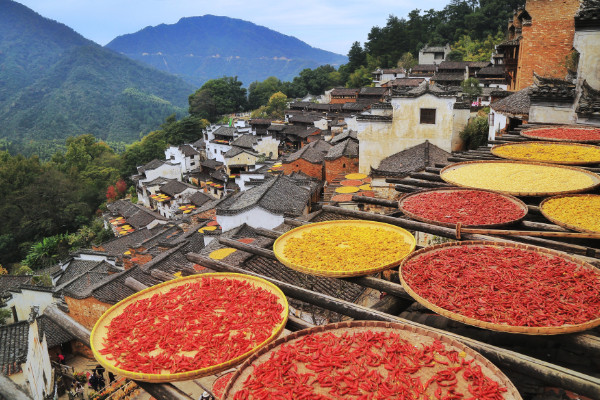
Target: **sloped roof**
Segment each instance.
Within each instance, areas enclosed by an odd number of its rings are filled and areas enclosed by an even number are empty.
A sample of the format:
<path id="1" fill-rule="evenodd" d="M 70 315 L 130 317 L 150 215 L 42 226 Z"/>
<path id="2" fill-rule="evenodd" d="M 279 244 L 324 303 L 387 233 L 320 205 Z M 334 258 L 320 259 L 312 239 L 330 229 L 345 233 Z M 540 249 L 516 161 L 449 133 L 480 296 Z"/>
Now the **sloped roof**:
<path id="1" fill-rule="evenodd" d="M 232 142 L 231 143 L 232 146 L 236 146 L 242 148 L 251 149 L 257 144 L 258 140 L 257 136 L 245 134 L 240 136 Z"/>
<path id="2" fill-rule="evenodd" d="M 112 213 L 119 214 L 125 218 L 128 223 L 136 229 L 144 227 L 155 220 L 165 220 L 165 218 L 159 214 L 139 205 L 131 203 L 129 200 L 122 199 L 108 204 L 107 205 L 108 210 Z"/>
<path id="3" fill-rule="evenodd" d="M 224 154 L 224 158 L 231 158 L 236 156 L 242 153 L 246 153 L 254 156 L 258 156 L 258 153 L 257 153 L 251 149 L 234 146 Z"/>
<path id="4" fill-rule="evenodd" d="M 472 63 L 468 61 L 442 61 L 438 66 L 438 71 L 450 69 L 452 70 L 459 69 L 464 69 Z"/>
<path id="5" fill-rule="evenodd" d="M 311 124 L 323 118 L 324 117 L 320 116 L 309 114 L 300 114 L 296 115 L 293 115 L 288 118 L 289 123 L 300 123 Z"/>
<path id="6" fill-rule="evenodd" d="M 199 191 L 190 196 L 190 202 L 197 206 L 198 207 L 204 204 L 209 201 L 214 200 L 214 198 L 205 193 Z"/>
<path id="7" fill-rule="evenodd" d="M 424 78 L 397 78 L 393 80 L 387 82 L 382 86 L 391 87 L 415 87 L 417 86 L 425 80 Z"/>
<path id="8" fill-rule="evenodd" d="M 507 113 L 515 115 L 519 115 L 524 116 L 529 114 L 530 102 L 530 95 L 532 91 L 532 86 L 526 88 L 512 94 L 491 104 L 491 108 L 496 111 Z"/>
<path id="9" fill-rule="evenodd" d="M 110 279 L 105 281 L 102 285 L 98 286 L 92 291 L 91 295 L 99 301 L 109 304 L 114 304 L 135 293 L 135 291 L 125 285 L 125 280 L 130 277 L 148 286 L 152 286 L 162 282 L 161 281 L 142 271 L 138 265 L 120 273 L 112 275 Z"/>
<path id="10" fill-rule="evenodd" d="M 64 284 L 81 275 L 95 268 L 103 262 L 101 261 L 85 260 L 77 259 L 73 259 L 69 264 L 61 276 L 56 283 L 56 286 L 59 287 Z"/>
<path id="11" fill-rule="evenodd" d="M 299 150 L 291 154 L 282 161 L 285 163 L 290 163 L 300 159 L 307 161 L 314 164 L 319 164 L 323 162 L 325 154 L 329 151 L 331 145 L 323 140 L 319 140 L 306 145 Z"/>
<path id="12" fill-rule="evenodd" d="M 492 65 L 483 68 L 477 72 L 477 76 L 485 77 L 488 76 L 499 76 L 504 77 L 505 71 L 505 70 L 504 66 L 500 65 Z"/>
<path id="13" fill-rule="evenodd" d="M 424 80 L 418 87 L 414 88 L 408 90 L 398 89 L 393 90 L 393 97 L 419 97 L 426 94 L 431 94 L 438 97 L 452 97 L 456 95 L 455 91 L 447 89 L 441 86 L 436 83 L 432 84 Z"/>
<path id="14" fill-rule="evenodd" d="M 382 176 L 403 176 L 409 173 L 422 170 L 429 166 L 433 166 L 436 163 L 446 163 L 451 154 L 430 143 L 429 140 L 425 142 L 402 151 L 383 159 L 377 168 L 372 168 L 372 174 Z"/>
<path id="15" fill-rule="evenodd" d="M 197 188 L 191 185 L 176 180 L 172 180 L 167 183 L 161 186 L 160 186 L 159 190 L 164 193 L 170 196 L 174 196 L 188 189 L 193 189 L 197 190 Z"/>
<path id="16" fill-rule="evenodd" d="M 419 51 L 424 52 L 443 52 L 447 49 L 445 47 L 439 46 L 425 46 Z"/>
<path id="17" fill-rule="evenodd" d="M 152 229 L 143 228 L 135 231 L 127 235 L 114 238 L 99 245 L 101 247 L 109 254 L 115 256 L 122 256 L 124 252 L 133 247 L 136 247 L 146 240 L 158 234 L 166 229 L 165 225 L 158 225 Z"/>
<path id="18" fill-rule="evenodd" d="M 364 95 L 377 95 L 382 96 L 386 94 L 388 90 L 386 87 L 364 87 L 360 89 L 359 96 Z"/>
<path id="19" fill-rule="evenodd" d="M 331 92 L 331 96 L 354 96 L 358 94 L 360 89 L 356 88 L 334 88 Z"/>
<path id="20" fill-rule="evenodd" d="M 270 125 L 272 121 L 271 119 L 255 118 L 253 118 L 249 120 L 250 125 Z"/>
<path id="21" fill-rule="evenodd" d="M 191 144 L 193 147 L 202 149 L 206 147 L 206 144 L 203 138 L 201 138 Z"/>
<path id="22" fill-rule="evenodd" d="M 216 169 L 223 166 L 224 165 L 223 163 L 213 159 L 208 159 L 201 162 L 201 166 L 211 169 Z"/>
<path id="23" fill-rule="evenodd" d="M 180 146 L 179 145 L 179 150 L 185 155 L 183 156 L 190 157 L 196 155 L 197 155 L 201 154 L 191 146 L 189 144 L 185 144 Z"/>
<path id="24" fill-rule="evenodd" d="M 10 296 L 9 290 L 18 288 L 20 285 L 25 284 L 31 283 L 32 276 L 1 275 L 0 276 L 0 298 Z"/>
<path id="25" fill-rule="evenodd" d="M 449 81 L 453 82 L 458 81 L 462 81 L 465 79 L 465 75 L 462 73 L 444 73 L 436 72 L 431 79 L 434 81 L 442 81 L 440 82 Z"/>
<path id="26" fill-rule="evenodd" d="M 347 157 L 352 158 L 358 157 L 359 145 L 357 141 L 356 141 L 349 138 L 345 141 L 343 141 L 332 147 L 329 150 L 325 157 L 325 160 L 335 160 L 343 156 Z"/>
<path id="27" fill-rule="evenodd" d="M 234 137 L 237 131 L 236 129 L 232 127 L 220 126 L 220 127 L 216 129 L 213 133 L 214 135 L 230 137 Z"/>
<path id="28" fill-rule="evenodd" d="M 595 26 L 600 26 L 600 1 L 596 0 L 582 0 L 580 6 L 580 7 L 575 15 L 575 24 L 576 28 Z"/>
<path id="29" fill-rule="evenodd" d="M 0 373 L 9 376 L 22 371 L 21 364 L 26 361 L 28 345 L 29 322 L 25 321 L 21 321 L 10 325 L 0 326 Z"/>
<path id="30" fill-rule="evenodd" d="M 356 131 L 348 130 L 340 134 L 339 134 L 335 136 L 331 139 L 329 143 L 333 145 L 334 145 L 349 138 L 359 141 L 358 140 Z"/>
<path id="31" fill-rule="evenodd" d="M 434 64 L 419 64 L 417 65 L 416 65 L 411 68 L 411 72 L 417 72 L 415 71 L 424 72 L 434 72 L 437 70 L 437 66 Z"/>
<path id="32" fill-rule="evenodd" d="M 47 344 L 49 349 L 53 347 L 61 345 L 75 339 L 75 338 L 71 333 L 66 330 L 60 325 L 56 323 L 50 318 L 45 315 L 42 315 L 37 318 L 38 332 L 40 339 L 45 335 L 46 335 Z"/>
<path id="33" fill-rule="evenodd" d="M 166 162 L 163 160 L 154 159 L 143 166 L 142 167 L 138 167 L 138 172 L 142 173 L 148 170 L 152 170 L 157 168 L 161 166 Z"/>
<path id="34" fill-rule="evenodd" d="M 577 107 L 576 112 L 584 116 L 600 116 L 600 91 L 593 88 L 584 80 L 582 87 L 582 92 Z"/>
<path id="35" fill-rule="evenodd" d="M 301 215 L 305 207 L 308 203 L 310 195 L 308 190 L 300 187 L 295 184 L 293 180 L 283 175 L 279 176 L 264 183 L 233 196 L 230 204 L 226 205 L 220 204 L 217 207 L 217 215 L 235 215 L 249 210 L 254 207 L 260 207 L 276 214 L 280 214 L 289 213 L 295 215 Z"/>

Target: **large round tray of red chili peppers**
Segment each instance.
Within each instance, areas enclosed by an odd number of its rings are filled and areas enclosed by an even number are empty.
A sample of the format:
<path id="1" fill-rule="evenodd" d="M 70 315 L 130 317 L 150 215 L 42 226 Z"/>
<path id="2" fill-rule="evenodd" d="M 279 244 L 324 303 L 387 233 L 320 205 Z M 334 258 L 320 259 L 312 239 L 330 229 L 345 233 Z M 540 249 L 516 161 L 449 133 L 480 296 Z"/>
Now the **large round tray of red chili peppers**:
<path id="1" fill-rule="evenodd" d="M 489 361 L 473 350 L 454 340 L 435 332 L 414 326 L 378 321 L 354 321 L 327 325 L 299 331 L 277 340 L 253 355 L 238 369 L 226 388 L 223 399 L 234 400 L 301 399 L 387 400 L 406 399 L 422 400 L 429 399 L 522 399 L 510 381 Z"/>
<path id="2" fill-rule="evenodd" d="M 458 222 L 464 227 L 479 228 L 497 227 L 515 223 L 523 219 L 528 211 L 527 205 L 515 197 L 508 195 L 486 190 L 463 188 L 450 188 L 446 189 L 433 189 L 416 192 L 404 196 L 399 202 L 399 208 L 404 214 L 413 219 L 441 226 L 455 227 Z"/>
<path id="3" fill-rule="evenodd" d="M 520 132 L 520 135 L 527 138 L 532 139 L 551 141 L 577 142 L 584 143 L 600 143 L 600 128 L 577 126 L 548 126 L 546 127 L 527 129 Z"/>
<path id="4" fill-rule="evenodd" d="M 166 382 L 192 379 L 217 373 L 239 364 L 254 352 L 276 338 L 282 331 L 287 320 L 288 308 L 286 297 L 276 286 L 262 279 L 242 274 L 214 273 L 190 276 L 169 281 L 141 291 L 123 300 L 106 311 L 93 327 L 90 340 L 93 353 L 98 362 L 116 374 L 132 379 L 151 382 Z"/>
<path id="5" fill-rule="evenodd" d="M 492 330 L 516 333 L 546 335 L 583 331 L 600 325 L 600 271 L 591 265 L 577 258 L 557 251 L 520 244 L 496 242 L 476 241 L 472 242 L 447 243 L 424 248 L 408 256 L 400 266 L 400 278 L 403 286 L 412 297 L 426 307 L 441 315 L 468 324 Z"/>

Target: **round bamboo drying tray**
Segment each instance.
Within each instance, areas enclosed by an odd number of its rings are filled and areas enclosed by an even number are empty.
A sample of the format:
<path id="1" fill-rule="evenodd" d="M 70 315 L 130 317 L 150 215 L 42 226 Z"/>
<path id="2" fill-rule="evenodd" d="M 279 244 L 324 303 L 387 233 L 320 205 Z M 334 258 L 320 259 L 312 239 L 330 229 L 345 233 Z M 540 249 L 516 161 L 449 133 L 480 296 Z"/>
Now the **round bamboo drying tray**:
<path id="1" fill-rule="evenodd" d="M 537 128 L 527 129 L 520 132 L 520 135 L 526 138 L 546 141 L 559 142 L 567 142 L 590 143 L 600 143 L 600 138 L 588 139 L 581 139 L 559 138 L 555 138 L 536 135 L 539 131 L 544 130 L 574 129 L 585 131 L 598 131 L 598 128 L 590 127 L 574 126 L 570 126 L 549 126 Z"/>
<path id="2" fill-rule="evenodd" d="M 489 190 L 515 196 L 548 196 L 572 193 L 578 193 L 592 190 L 600 185 L 600 176 L 589 171 L 575 167 L 551 164 L 534 162 L 496 160 L 488 161 L 469 161 L 452 164 L 444 168 L 440 172 L 440 177 L 448 183 L 461 187 Z M 557 191 L 539 190 L 538 191 L 532 190 L 528 191 L 514 190 L 502 190 L 502 188 L 493 188 L 483 185 L 478 185 L 462 182 L 458 182 L 447 177 L 446 173 L 462 168 L 471 168 L 478 165 L 489 165 L 491 164 L 510 164 L 515 166 L 524 165 L 533 165 L 548 168 L 548 173 L 551 173 L 552 169 L 568 170 L 575 171 L 582 176 L 588 177 L 591 181 L 589 185 L 584 187 L 576 186 Z M 494 182 L 496 177 L 486 175 L 486 182 Z"/>
<path id="3" fill-rule="evenodd" d="M 600 230 L 596 230 L 586 229 L 582 227 L 561 219 L 557 218 L 549 213 L 545 207 L 549 201 L 561 198 L 579 198 L 577 197 L 585 198 L 594 197 L 600 199 L 600 195 L 590 194 L 572 194 L 570 195 L 565 195 L 555 196 L 548 198 L 544 199 L 540 204 L 540 210 L 544 217 L 556 224 L 565 228 L 573 230 L 580 232 L 589 233 L 600 233 Z"/>
<path id="4" fill-rule="evenodd" d="M 247 275 L 231 273 L 209 273 L 207 274 L 194 275 L 165 282 L 151 287 L 136 293 L 115 304 L 104 313 L 96 323 L 91 333 L 90 342 L 93 355 L 100 364 L 110 371 L 126 378 L 148 382 L 170 382 L 194 379 L 214 374 L 228 369 L 239 364 L 250 355 L 279 336 L 287 321 L 289 309 L 287 299 L 278 287 L 263 279 Z M 99 352 L 105 348 L 104 339 L 108 331 L 108 325 L 115 318 L 128 306 L 136 301 L 152 297 L 156 294 L 165 293 L 178 286 L 196 282 L 207 278 L 234 279 L 251 283 L 255 287 L 263 289 L 277 296 L 279 304 L 283 306 L 280 322 L 273 326 L 272 334 L 264 341 L 245 353 L 225 362 L 196 370 L 174 373 L 151 374 L 127 370 L 117 367 L 114 360 L 110 360 Z"/>
<path id="5" fill-rule="evenodd" d="M 213 382 L 212 389 L 212 393 L 216 396 L 217 400 L 223 399 L 226 387 L 229 382 L 234 375 L 235 371 L 230 372 L 226 373 L 219 377 Z"/>
<path id="6" fill-rule="evenodd" d="M 435 225 L 453 228 L 456 228 L 457 224 L 430 219 L 410 211 L 406 210 L 405 205 L 406 201 L 413 197 L 426 193 L 448 193 L 464 191 L 475 191 L 479 192 L 492 193 L 505 199 L 513 203 L 517 207 L 523 211 L 522 217 L 504 222 L 500 223 L 480 224 L 461 224 L 462 227 L 467 228 L 491 228 L 507 226 L 517 223 L 523 219 L 528 214 L 528 207 L 523 201 L 513 196 L 488 190 L 458 187 L 453 188 L 431 189 L 422 190 L 417 192 L 409 193 L 401 197 L 398 203 L 398 207 L 404 214 L 413 219 Z"/>
<path id="7" fill-rule="evenodd" d="M 346 333 L 356 333 L 368 331 L 398 334 L 400 338 L 408 341 L 417 347 L 422 343 L 428 345 L 437 340 L 443 343 L 447 350 L 460 352 L 466 358 L 473 359 L 481 367 L 482 371 L 488 378 L 492 379 L 508 390 L 504 394 L 504 400 L 520 400 L 521 396 L 510 380 L 493 364 L 476 351 L 450 338 L 435 332 L 414 326 L 388 322 L 374 321 L 351 321 L 319 326 L 299 331 L 278 339 L 251 356 L 242 365 L 235 373 L 226 387 L 223 400 L 230 400 L 234 398 L 236 392 L 242 389 L 246 380 L 253 374 L 255 368 L 269 360 L 283 346 L 289 345 L 310 335 L 317 335 L 323 333 L 332 333 L 338 337 Z M 429 368 L 421 374 L 414 374 L 422 377 L 422 383 L 438 372 L 439 364 Z M 457 389 L 466 392 L 467 384 L 461 374 L 457 374 Z M 314 372 L 300 363 L 296 363 L 298 373 L 307 372 Z M 384 375 L 388 372 L 381 364 L 379 367 L 369 368 Z M 313 381 L 309 387 L 313 387 L 318 394 L 324 390 Z"/>
<path id="8" fill-rule="evenodd" d="M 564 259 L 579 265 L 584 268 L 597 272 L 597 269 L 592 265 L 576 257 L 567 254 L 552 250 L 523 244 L 485 241 L 465 241 L 457 242 L 445 243 L 424 248 L 411 254 L 405 258 L 400 267 L 399 272 L 401 283 L 410 296 L 418 302 L 429 309 L 443 316 L 466 324 L 491 330 L 512 333 L 535 335 L 545 335 L 566 334 L 576 332 L 584 331 L 600 325 L 600 317 L 580 324 L 572 324 L 557 326 L 546 326 L 536 327 L 509 325 L 489 322 L 465 316 L 459 313 L 447 310 L 436 305 L 416 293 L 406 281 L 403 275 L 403 268 L 408 262 L 426 254 L 450 247 L 473 246 L 508 247 L 532 251 Z"/>
<path id="9" fill-rule="evenodd" d="M 528 142 L 507 143 L 495 145 L 490 150 L 492 154 L 498 157 L 511 160 L 539 162 L 564 165 L 588 165 L 600 163 L 600 147 L 588 144 L 564 142 L 559 142 L 534 141 Z M 565 152 L 569 148 L 573 149 L 580 148 L 598 152 L 598 157 L 590 161 L 579 161 L 575 160 L 571 161 L 567 161 L 559 159 L 553 160 L 535 158 L 536 153 L 535 150 L 532 151 L 533 157 L 521 157 L 506 155 L 501 152 L 502 149 L 517 149 L 526 146 L 533 146 L 558 147 L 565 148 Z"/>
<path id="10" fill-rule="evenodd" d="M 301 226 L 287 232 L 279 237 L 273 244 L 273 250 L 278 260 L 283 264 L 292 269 L 305 273 L 319 276 L 332 277 L 350 277 L 367 275 L 382 271 L 399 265 L 403 258 L 415 249 L 416 245 L 416 241 L 413 235 L 405 229 L 389 224 L 378 222 L 362 220 L 336 220 L 315 223 Z M 375 229 L 376 228 L 391 232 L 398 234 L 409 247 L 407 251 L 401 256 L 391 262 L 383 264 L 377 262 L 376 258 L 364 263 L 367 265 L 357 265 L 356 268 L 350 270 L 344 269 L 330 270 L 332 269 L 320 269 L 298 264 L 289 259 L 284 253 L 284 249 L 291 239 L 300 238 L 306 233 L 322 228 L 329 228 L 332 227 L 363 227 Z M 343 246 L 365 246 L 360 242 L 354 242 L 352 243 L 344 243 Z M 313 243 L 306 243 L 306 246 L 311 246 Z"/>

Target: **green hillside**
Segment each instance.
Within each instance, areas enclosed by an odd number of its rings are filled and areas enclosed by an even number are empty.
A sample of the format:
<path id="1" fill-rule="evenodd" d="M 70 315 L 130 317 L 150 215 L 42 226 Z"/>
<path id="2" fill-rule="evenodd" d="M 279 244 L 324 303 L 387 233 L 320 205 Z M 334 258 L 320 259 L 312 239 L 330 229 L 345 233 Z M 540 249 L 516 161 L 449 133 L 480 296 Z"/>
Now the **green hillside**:
<path id="1" fill-rule="evenodd" d="M 180 116 L 187 112 L 187 97 L 194 91 L 194 87 L 173 76 L 136 62 L 87 40 L 66 26 L 42 17 L 26 7 L 9 0 L 0 0 L 0 107 L 0 137 L 14 143 L 29 141 L 61 139 L 84 133 L 91 133 L 96 137 L 106 140 L 131 142 L 160 125 L 166 117 L 174 113 Z"/>

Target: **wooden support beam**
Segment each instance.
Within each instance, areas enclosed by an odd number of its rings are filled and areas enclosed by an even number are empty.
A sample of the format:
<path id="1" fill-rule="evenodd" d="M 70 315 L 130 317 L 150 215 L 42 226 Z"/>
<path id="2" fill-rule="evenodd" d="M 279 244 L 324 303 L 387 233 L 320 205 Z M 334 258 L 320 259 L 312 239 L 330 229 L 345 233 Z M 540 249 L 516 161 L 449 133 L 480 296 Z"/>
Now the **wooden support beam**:
<path id="1" fill-rule="evenodd" d="M 150 273 L 151 276 L 162 281 L 168 281 L 176 278 L 175 276 L 167 272 L 157 269 L 153 269 Z"/>
<path id="2" fill-rule="evenodd" d="M 440 182 L 444 182 L 440 176 L 439 174 L 418 172 L 414 173 L 411 173 L 410 176 L 411 178 L 423 180 L 428 181 Z"/>
<path id="3" fill-rule="evenodd" d="M 398 202 L 389 200 L 382 199 L 371 197 L 353 195 L 351 200 L 357 202 L 361 203 L 372 204 L 387 207 L 394 208 L 398 208 Z"/>
<path id="4" fill-rule="evenodd" d="M 417 179 L 414 179 L 409 177 L 402 180 L 402 184 L 405 184 L 422 188 L 444 188 L 453 186 L 449 184 L 444 182 L 436 182 Z"/>
<path id="5" fill-rule="evenodd" d="M 531 376 L 547 384 L 560 387 L 591 398 L 600 398 L 600 379 L 515 352 L 494 346 L 449 332 L 433 328 L 355 304 L 302 288 L 258 274 L 247 271 L 195 253 L 188 253 L 187 257 L 190 261 L 202 264 L 216 271 L 227 272 L 243 273 L 260 277 L 278 286 L 286 295 L 326 309 L 331 310 L 358 320 L 374 320 L 394 322 L 415 326 L 448 336 L 461 342 L 479 352 L 495 364 L 510 370 L 516 370 L 523 374 Z"/>
<path id="6" fill-rule="evenodd" d="M 424 189 L 422 188 L 408 185 L 400 184 L 396 184 L 395 186 L 395 190 L 399 192 L 408 193 L 416 192 Z"/>
<path id="7" fill-rule="evenodd" d="M 88 347 L 90 347 L 90 331 L 67 314 L 62 311 L 55 305 L 51 305 L 45 309 L 44 314 L 50 318 L 57 324 L 74 336 L 78 340 Z M 191 398 L 178 388 L 168 383 L 159 384 L 137 381 L 134 382 L 152 396 L 158 400 L 190 400 Z"/>
<path id="8" fill-rule="evenodd" d="M 136 292 L 137 292 L 145 289 L 149 287 L 147 286 L 135 279 L 131 277 L 127 277 L 124 283 L 125 285 Z"/>
<path id="9" fill-rule="evenodd" d="M 261 228 L 257 228 L 256 231 L 259 235 L 267 237 L 272 239 L 276 239 L 283 233 L 275 231 L 267 229 Z"/>
<path id="10" fill-rule="evenodd" d="M 297 227 L 304 225 L 310 222 L 306 221 L 301 221 L 296 219 L 290 218 L 284 218 L 284 220 L 285 224 L 290 225 Z"/>

